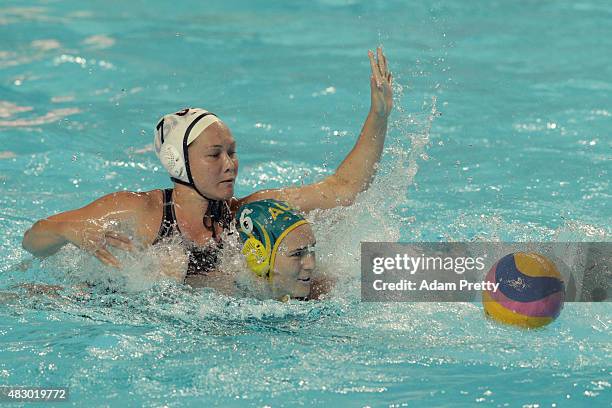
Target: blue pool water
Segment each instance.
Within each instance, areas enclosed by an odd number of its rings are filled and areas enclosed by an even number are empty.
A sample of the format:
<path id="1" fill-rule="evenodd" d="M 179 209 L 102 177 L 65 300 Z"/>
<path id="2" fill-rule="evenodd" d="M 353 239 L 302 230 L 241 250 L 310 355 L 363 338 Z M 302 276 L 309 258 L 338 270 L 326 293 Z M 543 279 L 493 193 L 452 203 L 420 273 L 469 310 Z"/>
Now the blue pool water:
<path id="1" fill-rule="evenodd" d="M 0 385 L 69 386 L 72 406 L 293 406 L 297 405 L 554 407 L 611 405 L 612 317 L 610 303 L 568 303 L 557 321 L 542 330 L 523 331 L 486 322 L 479 303 L 361 303 L 359 293 L 359 241 L 520 240 L 610 241 L 610 175 L 612 112 L 612 5 L 607 0 L 553 1 L 427 2 L 336 0 L 301 2 L 228 1 L 154 1 L 108 2 L 5 0 L 0 4 Z M 19 246 L 24 232 L 36 219 L 85 204 L 106 193 L 123 189 L 142 191 L 170 185 L 151 148 L 153 125 L 161 115 L 188 106 L 201 106 L 222 116 L 236 137 L 241 165 L 237 193 L 240 197 L 258 189 L 310 182 L 332 172 L 353 145 L 369 106 L 367 49 L 383 43 L 396 79 L 396 101 L 379 178 L 354 207 L 316 215 L 319 268 L 340 279 L 330 297 L 322 302 L 288 303 L 229 298 L 212 291 L 150 281 L 147 259 L 125 258 L 127 268 L 120 277 L 70 247 L 44 262 L 35 261 Z M 112 292 L 102 286 L 84 294 L 73 285 L 95 277 L 109 278 Z M 30 293 L 21 285 L 32 282 L 65 286 L 57 295 Z"/>

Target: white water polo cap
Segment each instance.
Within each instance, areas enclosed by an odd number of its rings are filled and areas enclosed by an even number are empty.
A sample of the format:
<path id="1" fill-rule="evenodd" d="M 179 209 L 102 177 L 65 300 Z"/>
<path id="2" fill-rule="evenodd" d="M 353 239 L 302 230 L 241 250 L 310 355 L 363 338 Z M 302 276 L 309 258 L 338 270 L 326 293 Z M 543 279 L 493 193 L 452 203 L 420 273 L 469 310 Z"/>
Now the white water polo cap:
<path id="1" fill-rule="evenodd" d="M 203 109 L 197 108 L 187 108 L 178 112 L 165 115 L 159 121 L 155 129 L 154 141 L 155 151 L 163 166 L 169 173 L 173 181 L 195 187 L 191 173 L 189 164 L 188 147 L 203 131 L 215 122 L 220 122 L 216 115 Z"/>

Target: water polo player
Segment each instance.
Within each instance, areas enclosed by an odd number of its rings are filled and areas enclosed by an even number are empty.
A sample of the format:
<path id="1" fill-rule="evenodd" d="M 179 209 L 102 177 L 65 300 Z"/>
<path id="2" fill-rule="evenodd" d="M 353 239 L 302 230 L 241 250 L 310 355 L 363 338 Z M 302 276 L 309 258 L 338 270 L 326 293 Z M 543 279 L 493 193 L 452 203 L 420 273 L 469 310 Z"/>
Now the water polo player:
<path id="1" fill-rule="evenodd" d="M 236 214 L 236 226 L 239 232 L 242 245 L 242 252 L 245 256 L 248 268 L 252 271 L 259 284 L 259 288 L 263 288 L 266 296 L 277 299 L 286 299 L 291 298 L 306 299 L 318 297 L 321 292 L 324 281 L 321 276 L 315 276 L 316 259 L 314 253 L 316 241 L 310 224 L 294 209 L 287 204 L 276 200 L 269 199 L 249 203 L 241 207 Z"/>
<path id="2" fill-rule="evenodd" d="M 83 208 L 64 212 L 36 222 L 25 234 L 22 247 L 36 256 L 41 257 L 52 255 L 69 242 L 95 256 L 105 264 L 118 267 L 120 263 L 110 251 L 109 246 L 132 251 L 135 241 L 144 245 L 153 245 L 169 237 L 181 236 L 189 255 L 187 284 L 190 276 L 205 275 L 217 266 L 217 257 L 222 232 L 229 227 L 230 221 L 241 206 L 258 200 L 275 199 L 289 203 L 303 212 L 351 204 L 358 193 L 369 186 L 380 158 L 387 129 L 387 120 L 392 108 L 392 77 L 382 50 L 378 47 L 376 58 L 372 52 L 368 52 L 372 73 L 370 80 L 371 96 L 371 107 L 355 146 L 332 175 L 317 183 L 303 186 L 259 191 L 242 198 L 234 198 L 234 185 L 238 172 L 238 161 L 235 141 L 228 127 L 214 114 L 201 109 L 188 109 L 164 116 L 155 127 L 155 151 L 174 183 L 174 189 L 156 190 L 139 193 L 122 191 L 103 196 Z M 117 230 L 117 223 L 132 223 L 135 227 L 133 238 Z"/>

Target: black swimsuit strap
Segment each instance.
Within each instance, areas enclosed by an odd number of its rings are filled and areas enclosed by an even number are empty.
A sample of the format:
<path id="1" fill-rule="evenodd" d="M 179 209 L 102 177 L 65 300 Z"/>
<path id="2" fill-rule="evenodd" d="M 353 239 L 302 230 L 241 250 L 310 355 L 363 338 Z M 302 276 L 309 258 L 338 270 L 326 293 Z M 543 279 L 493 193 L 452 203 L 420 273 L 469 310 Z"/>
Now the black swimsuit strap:
<path id="1" fill-rule="evenodd" d="M 173 189 L 169 188 L 163 190 L 163 214 L 161 224 L 156 238 L 154 244 L 158 242 L 163 238 L 169 237 L 176 233 L 182 235 L 178 224 L 172 197 L 173 193 Z M 210 201 L 207 213 L 203 219 L 205 227 L 211 230 L 213 240 L 219 244 L 215 226 L 215 222 L 219 222 L 223 230 L 230 229 L 231 211 L 227 202 L 223 201 Z M 210 221 L 207 226 L 206 220 Z"/>
<path id="2" fill-rule="evenodd" d="M 163 189 L 163 214 L 162 219 L 158 233 L 156 238 L 154 244 L 158 242 L 163 238 L 170 237 L 173 233 L 174 228 L 177 227 L 176 220 L 173 209 L 172 195 L 173 189 Z"/>
<path id="3" fill-rule="evenodd" d="M 204 275 L 209 271 L 217 267 L 219 260 L 218 251 L 222 248 L 223 244 L 218 239 L 214 226 L 214 222 L 218 219 L 224 231 L 229 228 L 231 212 L 227 202 L 211 202 L 213 207 L 209 214 L 215 214 L 215 217 L 208 218 L 212 225 L 213 240 L 214 244 L 208 245 L 204 247 L 200 247 L 190 242 L 185 243 L 189 255 L 187 276 L 196 275 Z M 173 189 L 163 189 L 163 216 L 158 235 L 153 244 L 158 243 L 164 238 L 182 234 L 178 225 L 174 204 L 172 199 Z"/>

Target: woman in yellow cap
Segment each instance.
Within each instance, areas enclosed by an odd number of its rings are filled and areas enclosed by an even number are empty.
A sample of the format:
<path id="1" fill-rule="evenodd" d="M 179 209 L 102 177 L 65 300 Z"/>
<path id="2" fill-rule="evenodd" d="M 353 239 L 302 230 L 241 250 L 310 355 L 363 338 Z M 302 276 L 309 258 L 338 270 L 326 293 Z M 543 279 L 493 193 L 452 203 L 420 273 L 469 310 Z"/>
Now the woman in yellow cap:
<path id="1" fill-rule="evenodd" d="M 384 145 L 388 117 L 392 108 L 392 77 L 382 50 L 378 47 L 376 57 L 372 51 L 368 52 L 372 73 L 370 80 L 371 96 L 371 107 L 355 146 L 333 174 L 318 182 L 310 185 L 258 191 L 243 198 L 234 198 L 234 185 L 238 170 L 236 143 L 228 127 L 214 114 L 202 109 L 186 109 L 163 117 L 157 124 L 155 131 L 155 151 L 174 183 L 174 189 L 156 190 L 139 193 L 122 191 L 107 195 L 82 208 L 64 212 L 36 222 L 25 234 L 22 247 L 36 256 L 45 257 L 53 254 L 66 244 L 71 243 L 95 256 L 105 264 L 117 267 L 121 264 L 110 251 L 109 246 L 131 251 L 134 246 L 133 240 L 145 245 L 152 245 L 178 235 L 184 240 L 189 258 L 187 277 L 206 274 L 216 267 L 221 234 L 241 206 L 258 200 L 273 199 L 287 202 L 303 212 L 351 204 L 358 193 L 365 190 L 371 182 Z M 130 222 L 135 227 L 134 236 L 130 237 L 116 230 L 118 223 Z"/>
<path id="2" fill-rule="evenodd" d="M 236 225 L 243 245 L 242 252 L 245 256 L 248 268 L 252 271 L 268 296 L 277 299 L 297 298 L 302 299 L 317 298 L 324 290 L 323 283 L 330 282 L 319 275 L 315 275 L 316 261 L 314 250 L 316 243 L 314 234 L 310 225 L 301 214 L 286 203 L 271 199 L 244 204 L 236 214 Z"/>
<path id="3" fill-rule="evenodd" d="M 302 300 L 317 298 L 331 289 L 332 280 L 316 271 L 315 247 L 316 243 L 314 234 L 310 224 L 298 211 L 287 203 L 272 199 L 267 199 L 248 203 L 240 207 L 235 216 L 235 223 L 239 236 L 241 251 L 245 258 L 247 269 L 250 273 L 245 274 L 232 267 L 225 271 L 219 271 L 220 279 L 206 277 L 204 282 L 191 282 L 198 286 L 208 286 L 213 287 L 229 295 L 235 294 L 237 290 L 262 298 L 272 298 L 280 300 L 294 298 Z M 185 269 L 178 266 L 162 271 L 166 277 L 180 282 L 184 281 L 186 273 Z M 232 269 L 233 280 L 227 277 L 229 269 Z"/>

